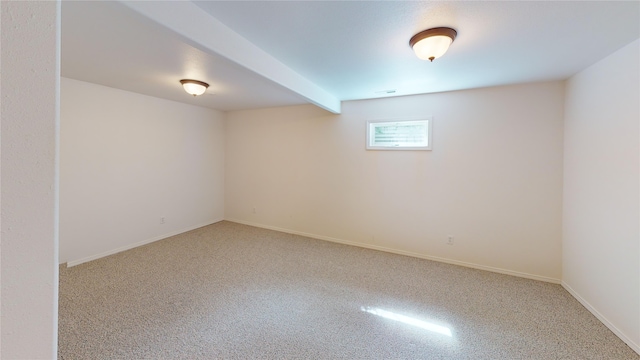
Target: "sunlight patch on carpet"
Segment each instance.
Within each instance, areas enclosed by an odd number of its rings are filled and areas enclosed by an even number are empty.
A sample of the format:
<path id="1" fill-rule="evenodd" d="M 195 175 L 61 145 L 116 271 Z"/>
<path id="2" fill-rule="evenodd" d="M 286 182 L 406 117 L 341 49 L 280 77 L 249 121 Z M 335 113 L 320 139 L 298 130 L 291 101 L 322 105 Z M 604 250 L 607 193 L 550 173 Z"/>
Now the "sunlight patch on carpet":
<path id="1" fill-rule="evenodd" d="M 383 309 L 371 307 L 361 307 L 361 310 L 368 313 L 399 322 L 410 325 L 430 331 L 451 337 L 452 337 L 452 333 L 450 328 L 414 318 L 389 311 Z"/>

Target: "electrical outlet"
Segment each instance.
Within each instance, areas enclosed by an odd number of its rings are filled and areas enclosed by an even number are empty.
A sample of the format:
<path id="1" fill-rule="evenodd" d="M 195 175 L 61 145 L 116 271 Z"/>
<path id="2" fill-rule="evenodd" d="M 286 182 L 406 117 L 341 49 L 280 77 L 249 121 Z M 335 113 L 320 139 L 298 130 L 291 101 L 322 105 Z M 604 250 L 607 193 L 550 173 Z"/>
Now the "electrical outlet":
<path id="1" fill-rule="evenodd" d="M 160 224 L 165 224 L 165 217 L 160 217 Z"/>
<path id="2" fill-rule="evenodd" d="M 454 245 L 454 237 L 450 235 L 447 238 L 447 242 L 445 242 L 449 245 Z"/>

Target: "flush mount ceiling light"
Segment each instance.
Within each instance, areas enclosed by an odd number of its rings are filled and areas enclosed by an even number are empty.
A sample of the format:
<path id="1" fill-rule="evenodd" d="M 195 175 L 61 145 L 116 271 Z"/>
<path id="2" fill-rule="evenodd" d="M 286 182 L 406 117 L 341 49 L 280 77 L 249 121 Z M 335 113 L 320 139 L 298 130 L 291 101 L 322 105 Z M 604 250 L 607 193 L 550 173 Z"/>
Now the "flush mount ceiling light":
<path id="1" fill-rule="evenodd" d="M 413 36 L 410 40 L 410 45 L 413 49 L 417 57 L 423 60 L 428 60 L 432 61 L 442 56 L 447 50 L 456 37 L 457 33 L 454 29 L 446 27 L 439 27 L 422 31 Z"/>
<path id="2" fill-rule="evenodd" d="M 201 81 L 188 79 L 182 79 L 184 80 L 180 80 L 180 82 L 183 86 L 184 90 L 189 94 L 195 96 L 202 95 L 206 90 L 209 86 L 207 83 Z"/>

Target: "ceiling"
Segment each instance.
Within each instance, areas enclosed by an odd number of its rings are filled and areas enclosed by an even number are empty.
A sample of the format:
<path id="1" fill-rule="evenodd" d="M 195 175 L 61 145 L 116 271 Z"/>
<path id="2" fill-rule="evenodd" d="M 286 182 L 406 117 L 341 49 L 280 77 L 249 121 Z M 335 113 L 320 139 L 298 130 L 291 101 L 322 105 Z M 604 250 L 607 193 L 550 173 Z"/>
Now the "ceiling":
<path id="1" fill-rule="evenodd" d="M 281 1 L 71 2 L 62 3 L 62 76 L 158 97 L 226 111 L 312 103 L 334 112 L 340 112 L 340 101 L 436 92 L 519 83 L 565 79 L 640 37 L 640 2 L 588 1 L 552 2 L 347 1 Z M 417 59 L 408 45 L 410 37 L 421 30 L 440 26 L 454 27 L 459 34 L 447 54 L 431 63 Z M 205 95 L 193 98 L 183 91 L 178 82 L 185 77 L 208 82 L 211 86 Z"/>

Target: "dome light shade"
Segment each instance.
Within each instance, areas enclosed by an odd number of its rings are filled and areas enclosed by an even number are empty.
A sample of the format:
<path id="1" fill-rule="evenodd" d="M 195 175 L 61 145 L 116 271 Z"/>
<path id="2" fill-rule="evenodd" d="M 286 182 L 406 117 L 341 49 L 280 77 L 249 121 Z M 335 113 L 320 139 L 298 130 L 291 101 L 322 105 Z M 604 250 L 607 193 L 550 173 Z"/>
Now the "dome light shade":
<path id="1" fill-rule="evenodd" d="M 189 94 L 195 96 L 201 95 L 205 92 L 209 85 L 207 83 L 200 81 L 196 80 L 184 79 L 179 81 L 183 86 L 184 90 Z"/>
<path id="2" fill-rule="evenodd" d="M 457 35 L 456 30 L 445 27 L 439 27 L 425 30 L 413 36 L 410 40 L 410 45 L 413 49 L 417 57 L 423 60 L 428 60 L 432 61 L 442 56 L 448 49 L 451 44 L 455 39 Z"/>

